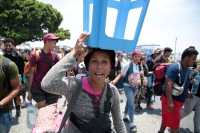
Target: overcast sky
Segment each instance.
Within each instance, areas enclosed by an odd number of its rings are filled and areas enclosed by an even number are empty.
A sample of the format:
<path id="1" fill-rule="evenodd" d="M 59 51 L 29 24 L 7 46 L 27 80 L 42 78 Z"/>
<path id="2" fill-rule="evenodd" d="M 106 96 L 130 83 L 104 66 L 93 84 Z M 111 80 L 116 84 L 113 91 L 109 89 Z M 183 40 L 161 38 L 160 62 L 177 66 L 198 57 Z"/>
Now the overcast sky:
<path id="1" fill-rule="evenodd" d="M 196 46 L 197 49 L 200 50 L 200 0 L 150 0 L 150 2 L 146 16 L 140 36 L 138 41 L 138 45 L 145 44 L 159 44 L 163 47 L 168 46 L 174 49 L 175 47 L 175 38 L 177 38 L 177 52 L 182 52 L 186 48 L 191 45 Z M 69 29 L 71 34 L 71 40 L 61 41 L 60 40 L 59 44 L 64 44 L 73 47 L 79 34 L 83 31 L 83 0 L 39 0 L 39 1 L 50 4 L 59 11 L 60 11 L 64 19 L 60 26 L 60 27 L 65 29 Z M 36 46 L 42 45 L 42 42 L 35 42 L 30 44 L 38 45 Z"/>

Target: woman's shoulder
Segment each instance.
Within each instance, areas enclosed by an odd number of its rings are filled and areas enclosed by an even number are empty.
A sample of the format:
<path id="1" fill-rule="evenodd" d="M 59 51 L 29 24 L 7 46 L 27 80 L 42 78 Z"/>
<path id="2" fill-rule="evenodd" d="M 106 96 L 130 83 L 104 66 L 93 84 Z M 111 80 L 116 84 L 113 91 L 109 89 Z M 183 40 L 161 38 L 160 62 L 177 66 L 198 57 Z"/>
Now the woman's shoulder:
<path id="1" fill-rule="evenodd" d="M 72 91 L 77 88 L 79 84 L 82 84 L 82 80 L 77 78 L 74 76 L 66 76 L 68 77 L 64 77 L 63 80 L 64 81 L 67 83 L 68 88 L 72 88 L 70 90 Z"/>
<path id="2" fill-rule="evenodd" d="M 114 85 L 110 83 L 107 84 L 109 85 L 113 96 L 116 97 L 117 94 L 119 93 L 118 90 L 115 85 Z"/>

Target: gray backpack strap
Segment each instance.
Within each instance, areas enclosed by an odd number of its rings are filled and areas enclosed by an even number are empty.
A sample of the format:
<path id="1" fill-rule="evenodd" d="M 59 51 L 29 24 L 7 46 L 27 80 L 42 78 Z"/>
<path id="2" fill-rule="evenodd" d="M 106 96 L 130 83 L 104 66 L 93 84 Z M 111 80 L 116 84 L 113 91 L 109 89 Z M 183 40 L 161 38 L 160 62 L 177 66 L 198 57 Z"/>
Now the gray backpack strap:
<path id="1" fill-rule="evenodd" d="M 181 64 L 179 62 L 175 62 L 178 64 L 179 68 L 179 75 L 178 73 L 179 79 L 179 83 L 181 83 Z"/>
<path id="2" fill-rule="evenodd" d="M 105 102 L 104 101 L 104 106 L 105 114 L 106 116 L 110 116 L 110 112 L 111 110 L 110 107 L 111 109 L 111 104 L 110 100 L 112 96 L 112 93 L 111 88 L 109 84 L 110 83 L 106 83 L 107 87 L 106 98 L 107 98 Z"/>
<path id="3" fill-rule="evenodd" d="M 72 97 L 68 107 L 65 113 L 59 129 L 57 133 L 60 133 L 65 123 L 70 115 L 71 112 L 75 106 L 78 98 L 82 89 L 82 79 L 77 79 L 78 83 L 78 86 L 75 91 Z"/>

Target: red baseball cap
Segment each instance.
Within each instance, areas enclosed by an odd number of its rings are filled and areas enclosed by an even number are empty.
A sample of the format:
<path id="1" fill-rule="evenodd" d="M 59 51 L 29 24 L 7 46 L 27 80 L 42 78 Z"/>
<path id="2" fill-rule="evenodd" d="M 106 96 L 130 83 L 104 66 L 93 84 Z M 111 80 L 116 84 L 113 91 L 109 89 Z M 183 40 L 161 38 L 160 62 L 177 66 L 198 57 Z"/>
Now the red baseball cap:
<path id="1" fill-rule="evenodd" d="M 51 33 L 46 34 L 43 38 L 44 43 L 45 42 L 49 40 L 59 40 L 60 38 L 61 37 L 57 37 L 53 34 Z"/>
<path id="2" fill-rule="evenodd" d="M 141 55 L 141 51 L 137 49 L 132 53 L 132 56 L 137 55 Z"/>

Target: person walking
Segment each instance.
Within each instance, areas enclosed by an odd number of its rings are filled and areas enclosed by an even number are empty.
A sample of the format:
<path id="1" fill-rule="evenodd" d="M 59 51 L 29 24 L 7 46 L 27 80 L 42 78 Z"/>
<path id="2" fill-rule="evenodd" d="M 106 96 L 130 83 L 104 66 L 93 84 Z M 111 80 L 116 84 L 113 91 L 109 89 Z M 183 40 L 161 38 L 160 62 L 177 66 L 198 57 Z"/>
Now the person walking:
<path id="1" fill-rule="evenodd" d="M 128 77 L 130 73 L 131 74 L 134 73 L 140 75 L 138 76 L 143 77 L 144 74 L 141 69 L 140 61 L 141 55 L 141 51 L 139 50 L 135 50 L 132 54 L 132 60 L 126 63 L 122 70 L 121 76 L 124 78 L 124 84 L 123 82 L 124 87 L 124 91 L 127 99 L 125 109 L 123 120 L 128 123 L 129 123 L 130 127 L 130 132 L 133 133 L 137 132 L 137 128 L 135 124 L 134 126 L 134 109 L 135 105 L 134 100 L 136 94 L 138 90 L 138 86 L 140 85 L 134 86 L 130 85 Z M 128 118 L 129 115 L 129 120 Z M 134 76 L 133 78 L 135 78 Z"/>
<path id="2" fill-rule="evenodd" d="M 187 116 L 193 111 L 194 111 L 194 115 L 193 119 L 194 125 L 194 133 L 200 133 L 200 84 L 198 87 L 197 93 L 192 95 L 192 97 L 189 97 L 184 104 L 184 110 L 181 111 L 181 119 L 182 119 Z M 200 71 L 200 65 L 197 69 L 197 62 L 195 62 L 191 71 L 191 77 L 192 75 L 191 79 L 192 79 L 190 84 L 189 87 L 189 91 L 191 92 L 193 84 L 194 84 L 194 78 Z"/>
<path id="3" fill-rule="evenodd" d="M 29 59 L 30 67 L 28 75 L 28 94 L 27 98 L 30 102 L 32 99 L 36 101 L 38 108 L 39 109 L 46 106 L 47 105 L 55 103 L 57 103 L 58 97 L 58 95 L 52 94 L 42 90 L 41 83 L 42 79 L 51 68 L 53 65 L 57 63 L 60 59 L 60 57 L 53 51 L 55 48 L 57 43 L 60 38 L 61 37 L 56 37 L 54 34 L 51 33 L 47 34 L 43 37 L 44 45 L 44 46 L 39 55 L 38 61 L 36 61 L 36 52 L 32 52 Z M 37 65 L 37 70 L 35 73 L 36 67 Z"/>
<path id="4" fill-rule="evenodd" d="M 170 65 L 167 69 L 165 76 L 165 85 L 163 88 L 162 97 L 161 95 L 162 101 L 162 120 L 161 124 L 160 129 L 158 132 L 158 133 L 162 133 L 165 131 L 166 127 L 169 127 L 170 128 L 172 133 L 179 133 L 180 121 L 180 110 L 184 104 L 184 103 L 188 97 L 188 88 L 190 81 L 190 74 L 189 67 L 193 66 L 193 65 L 196 60 L 198 53 L 198 52 L 196 49 L 192 48 L 188 48 L 184 50 L 182 55 L 181 60 L 179 63 L 174 63 Z M 177 95 L 173 93 L 173 87 L 172 89 L 173 84 L 177 84 L 175 85 L 184 87 L 183 88 L 182 94 L 181 92 L 180 95 Z M 180 64 L 180 69 L 179 67 Z M 180 71 L 180 76 L 179 74 Z M 180 81 L 181 78 L 181 83 Z"/>
<path id="5" fill-rule="evenodd" d="M 27 106 L 26 105 L 26 99 L 25 101 L 26 97 L 26 91 L 28 90 L 28 74 L 23 73 L 23 79 L 25 86 L 24 92 L 25 92 L 24 94 L 23 92 L 22 98 L 23 96 L 23 101 L 21 105 L 23 107 Z M 24 66 L 28 63 L 31 52 L 29 49 L 23 49 L 21 52 L 24 59 Z"/>
<path id="6" fill-rule="evenodd" d="M 5 38 L 4 40 L 4 44 L 5 50 L 4 57 L 8 58 L 16 64 L 18 68 L 18 71 L 21 76 L 20 92 L 16 97 L 14 100 L 14 102 L 16 110 L 16 116 L 19 117 L 21 113 L 21 102 L 20 95 L 24 96 L 26 92 L 25 91 L 24 76 L 23 77 L 24 69 L 24 60 L 21 54 L 15 51 L 14 48 L 14 40 L 11 38 Z"/>
<path id="7" fill-rule="evenodd" d="M 11 126 L 12 114 L 13 104 L 12 100 L 19 94 L 20 90 L 20 76 L 18 70 L 18 69 L 15 63 L 6 58 L 1 55 L 0 56 L 0 90 L 1 88 L 0 97 L 0 133 L 9 133 Z M 9 64 L 4 64 L 2 63 L 6 62 Z"/>
<path id="8" fill-rule="evenodd" d="M 149 73 L 148 77 L 149 81 L 148 79 L 147 92 L 146 94 L 147 102 L 146 108 L 149 109 L 153 110 L 154 109 L 152 104 L 153 88 L 153 81 L 154 77 L 153 72 L 154 60 L 161 55 L 162 50 L 161 48 L 157 48 L 150 56 L 147 60 L 146 63 L 146 64 L 148 67 L 148 72 L 149 70 L 148 74 Z"/>

